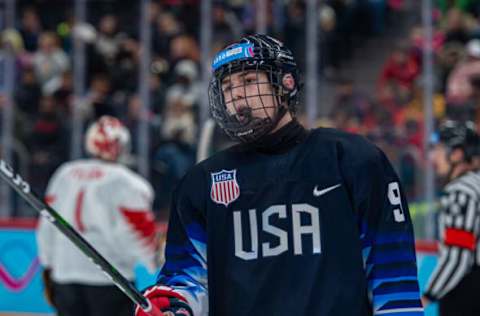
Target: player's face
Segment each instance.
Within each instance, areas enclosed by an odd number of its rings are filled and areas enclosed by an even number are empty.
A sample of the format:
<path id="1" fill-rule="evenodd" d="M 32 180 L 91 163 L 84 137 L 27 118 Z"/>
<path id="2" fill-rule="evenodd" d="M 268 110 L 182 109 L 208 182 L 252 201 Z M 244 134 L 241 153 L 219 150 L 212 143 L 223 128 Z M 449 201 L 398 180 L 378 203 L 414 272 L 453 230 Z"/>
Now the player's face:
<path id="1" fill-rule="evenodd" d="M 241 123 L 248 118 L 247 114 L 251 112 L 252 117 L 261 118 L 274 117 L 277 105 L 277 102 L 273 92 L 271 84 L 266 73 L 264 72 L 252 70 L 233 73 L 222 80 L 222 90 L 227 109 L 230 115 L 236 115 L 236 117 Z"/>
<path id="2" fill-rule="evenodd" d="M 435 145 L 434 145 L 430 153 L 430 159 L 433 165 L 433 167 L 437 175 L 441 177 L 444 177 L 448 175 L 450 171 L 450 163 L 448 157 L 448 150 L 446 146 L 440 143 Z"/>

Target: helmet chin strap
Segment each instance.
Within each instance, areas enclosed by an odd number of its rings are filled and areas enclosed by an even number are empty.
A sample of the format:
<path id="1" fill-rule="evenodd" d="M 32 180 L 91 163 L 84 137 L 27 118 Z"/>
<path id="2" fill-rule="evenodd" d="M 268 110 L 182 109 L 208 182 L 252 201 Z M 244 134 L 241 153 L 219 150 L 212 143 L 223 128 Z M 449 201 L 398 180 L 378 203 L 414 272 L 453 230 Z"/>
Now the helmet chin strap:
<path id="1" fill-rule="evenodd" d="M 287 91 L 291 91 L 284 84 L 280 84 L 280 78 L 284 74 L 277 74 L 269 79 L 272 86 L 272 96 L 276 106 L 274 113 L 266 118 L 262 119 L 264 121 L 263 128 L 257 124 L 253 124 L 255 120 L 261 120 L 253 116 L 252 109 L 247 107 L 235 114 L 229 114 L 231 121 L 235 121 L 243 125 L 243 131 L 235 132 L 233 137 L 245 143 L 262 143 L 265 137 L 278 127 L 278 125 L 287 113 L 290 113 L 294 118 L 294 113 L 291 111 L 289 103 L 289 97 Z M 259 136 L 255 137 L 250 137 L 247 135 L 253 135 L 256 131 Z"/>
<path id="2" fill-rule="evenodd" d="M 274 127 L 272 128 L 275 128 L 281 120 L 286 114 L 288 111 L 287 107 L 283 104 L 279 104 L 277 111 L 278 111 L 276 117 L 274 124 L 273 123 Z"/>
<path id="3" fill-rule="evenodd" d="M 257 143 L 262 143 L 262 138 L 271 133 L 271 131 L 275 129 L 284 116 L 286 115 L 288 111 L 288 106 L 284 103 L 286 103 L 286 100 L 285 95 L 277 95 L 275 99 L 278 105 L 277 108 L 275 117 L 273 118 L 271 126 L 269 130 L 263 135 L 256 140 L 254 141 Z"/>
<path id="4" fill-rule="evenodd" d="M 252 140 L 245 140 L 241 138 L 239 140 L 245 143 L 254 143 L 261 144 L 262 142 L 277 126 L 282 117 L 285 115 L 286 111 L 280 111 L 282 112 L 278 112 L 278 113 L 273 120 L 270 120 L 271 124 L 270 124 L 269 128 L 264 131 L 261 136 Z M 259 120 L 261 119 L 256 119 Z"/>
<path id="5" fill-rule="evenodd" d="M 282 90 L 278 92 L 281 92 L 277 95 L 276 100 L 278 105 L 277 108 L 277 112 L 278 110 L 273 126 L 272 130 L 273 129 L 277 126 L 280 121 L 286 114 L 289 110 L 288 102 L 288 98 L 285 93 L 283 85 L 282 84 L 282 88 L 279 89 Z"/>
<path id="6" fill-rule="evenodd" d="M 286 105 L 282 102 L 281 102 L 282 97 L 278 95 L 277 100 L 278 104 L 277 108 L 277 112 L 273 121 L 273 122 L 272 126 L 270 130 L 267 134 L 276 128 L 281 120 L 286 114 L 288 111 L 288 109 Z"/>

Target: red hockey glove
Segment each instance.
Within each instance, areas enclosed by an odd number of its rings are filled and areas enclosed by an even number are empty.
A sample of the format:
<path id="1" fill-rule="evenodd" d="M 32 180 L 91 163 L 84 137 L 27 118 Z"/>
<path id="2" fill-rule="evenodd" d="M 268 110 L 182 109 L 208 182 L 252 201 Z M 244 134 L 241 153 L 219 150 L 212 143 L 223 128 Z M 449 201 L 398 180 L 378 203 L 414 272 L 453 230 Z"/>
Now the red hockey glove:
<path id="1" fill-rule="evenodd" d="M 174 292 L 171 288 L 164 286 L 153 286 L 145 291 L 144 294 L 145 297 L 150 300 L 151 304 L 155 306 L 164 313 L 164 316 L 193 316 L 193 313 L 185 298 L 178 293 Z M 135 312 L 135 316 L 149 316 L 137 305 Z"/>

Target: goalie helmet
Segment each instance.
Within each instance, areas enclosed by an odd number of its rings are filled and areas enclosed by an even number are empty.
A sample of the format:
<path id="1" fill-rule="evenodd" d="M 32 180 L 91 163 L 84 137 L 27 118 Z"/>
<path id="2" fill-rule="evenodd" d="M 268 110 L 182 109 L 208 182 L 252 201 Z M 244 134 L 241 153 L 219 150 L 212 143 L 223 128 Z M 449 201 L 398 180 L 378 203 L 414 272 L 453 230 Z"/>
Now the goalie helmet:
<path id="1" fill-rule="evenodd" d="M 130 134 L 128 130 L 117 118 L 109 116 L 103 116 L 89 127 L 86 133 L 86 140 L 85 138 L 86 149 L 89 154 L 104 160 L 113 161 L 119 160 L 121 156 L 128 153 L 130 149 Z"/>
<path id="2" fill-rule="evenodd" d="M 294 116 L 298 98 L 298 93 L 300 89 L 298 68 L 292 52 L 281 42 L 267 35 L 256 34 L 248 36 L 222 50 L 215 56 L 212 64 L 213 76 L 209 86 L 209 101 L 211 115 L 217 123 L 231 138 L 245 142 L 255 141 L 267 134 L 276 127 L 279 120 L 289 111 Z M 249 98 L 245 98 L 248 108 L 248 113 L 242 113 L 244 119 L 239 119 L 238 115 L 234 115 L 228 111 L 225 96 L 222 90 L 222 82 L 235 73 L 253 71 L 257 74 L 263 71 L 267 76 L 272 92 L 268 97 L 273 97 L 277 105 L 273 114 L 266 117 L 255 117 L 253 113 L 260 110 L 267 112 L 262 100 L 262 106 L 253 107 L 247 103 Z M 285 84 L 286 74 L 290 74 L 290 85 Z M 259 82 L 256 87 L 260 92 Z"/>

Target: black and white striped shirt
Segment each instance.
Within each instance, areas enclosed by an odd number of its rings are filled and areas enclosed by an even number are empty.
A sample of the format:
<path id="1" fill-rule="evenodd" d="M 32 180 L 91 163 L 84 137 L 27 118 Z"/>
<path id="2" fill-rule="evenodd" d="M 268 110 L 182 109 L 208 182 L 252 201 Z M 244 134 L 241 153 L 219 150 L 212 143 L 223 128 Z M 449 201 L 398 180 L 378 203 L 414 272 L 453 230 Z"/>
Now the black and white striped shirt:
<path id="1" fill-rule="evenodd" d="M 468 172 L 468 173 L 452 181 L 447 185 L 441 198 L 441 212 L 439 218 L 440 250 L 438 263 L 428 283 L 425 296 L 432 300 L 438 300 L 457 286 L 460 281 L 471 271 L 474 266 L 480 266 L 480 248 L 479 244 L 480 214 L 480 172 Z"/>

